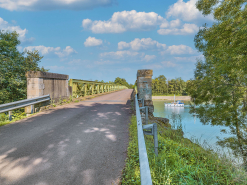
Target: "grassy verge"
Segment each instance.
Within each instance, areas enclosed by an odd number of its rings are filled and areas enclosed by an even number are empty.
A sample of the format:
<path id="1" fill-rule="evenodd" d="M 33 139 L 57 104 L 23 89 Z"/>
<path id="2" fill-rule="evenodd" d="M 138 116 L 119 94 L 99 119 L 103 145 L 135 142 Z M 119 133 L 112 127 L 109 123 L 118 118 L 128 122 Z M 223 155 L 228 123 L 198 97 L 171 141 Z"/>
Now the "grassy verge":
<path id="1" fill-rule="evenodd" d="M 246 184 L 247 180 L 246 173 L 242 169 L 234 167 L 231 162 L 227 159 L 220 158 L 218 155 L 211 150 L 205 149 L 198 145 L 191 142 L 191 141 L 182 137 L 182 130 L 165 129 L 161 124 L 158 124 L 159 155 L 155 158 L 153 141 L 152 136 L 145 136 L 145 140 L 146 144 L 150 168 L 153 184 L 211 184 Z M 140 177 L 139 160 L 137 134 L 136 117 L 132 115 L 130 127 L 130 138 L 128 150 L 128 157 L 126 160 L 126 165 L 123 171 L 122 180 L 122 184 L 140 184 Z"/>
<path id="2" fill-rule="evenodd" d="M 152 94 L 152 96 L 174 96 L 174 94 Z M 189 96 L 189 95 L 175 94 L 175 96 Z"/>

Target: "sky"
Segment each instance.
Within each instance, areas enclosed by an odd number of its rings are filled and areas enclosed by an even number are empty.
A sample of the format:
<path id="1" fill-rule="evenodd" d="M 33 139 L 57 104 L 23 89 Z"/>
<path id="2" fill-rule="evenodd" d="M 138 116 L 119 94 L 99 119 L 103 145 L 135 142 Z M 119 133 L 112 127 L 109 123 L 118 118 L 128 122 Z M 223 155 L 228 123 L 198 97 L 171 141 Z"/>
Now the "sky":
<path id="1" fill-rule="evenodd" d="M 211 26 L 214 21 L 212 15 L 204 17 L 195 7 L 196 0 L 84 0 L 0 0 L 0 30 L 18 31 L 21 43 L 18 47 L 18 51 L 37 50 L 43 58 L 39 64 L 49 70 L 49 72 L 69 75 L 71 79 L 114 81 L 116 77 L 125 78 L 128 83 L 134 84 L 136 78 L 137 70 L 142 69 L 153 69 L 153 78 L 163 75 L 169 79 L 180 77 L 184 80 L 188 80 L 194 77 L 195 64 L 198 59 L 203 59 L 202 53 L 198 52 L 194 45 L 194 38 L 199 29 L 206 23 Z"/>

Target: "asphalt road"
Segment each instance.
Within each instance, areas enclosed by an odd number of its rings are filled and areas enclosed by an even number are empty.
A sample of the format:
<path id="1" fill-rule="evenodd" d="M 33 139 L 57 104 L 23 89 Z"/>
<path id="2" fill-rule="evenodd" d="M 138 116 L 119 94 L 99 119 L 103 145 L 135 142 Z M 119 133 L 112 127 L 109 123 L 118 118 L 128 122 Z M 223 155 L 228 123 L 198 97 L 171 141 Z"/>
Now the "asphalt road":
<path id="1" fill-rule="evenodd" d="M 61 106 L 54 109 L 43 112 L 15 123 L 0 127 L 0 185 L 62 185 L 106 185 L 117 184 L 123 168 L 127 154 L 128 138 L 128 125 L 130 121 L 130 105 L 127 101 L 130 97 L 132 90 L 127 89 L 122 91 L 116 92 L 78 103 L 73 103 Z"/>

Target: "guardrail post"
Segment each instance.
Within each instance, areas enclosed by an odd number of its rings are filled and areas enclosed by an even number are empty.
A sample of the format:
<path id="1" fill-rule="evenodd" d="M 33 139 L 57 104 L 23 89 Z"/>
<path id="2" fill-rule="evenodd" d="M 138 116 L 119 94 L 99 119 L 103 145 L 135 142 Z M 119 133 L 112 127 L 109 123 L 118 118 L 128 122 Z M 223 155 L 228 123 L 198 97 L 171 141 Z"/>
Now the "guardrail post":
<path id="1" fill-rule="evenodd" d="M 9 113 L 9 121 L 13 120 L 12 119 L 12 111 L 7 112 Z"/>
<path id="2" fill-rule="evenodd" d="M 31 105 L 31 114 L 35 113 L 34 112 L 34 105 Z"/>
<path id="3" fill-rule="evenodd" d="M 158 139 L 157 128 L 157 124 L 155 123 L 153 123 L 153 127 L 154 133 L 153 131 L 154 135 L 154 148 L 156 156 L 158 156 Z"/>
<path id="4" fill-rule="evenodd" d="M 143 125 L 143 129 L 147 129 L 147 130 L 151 129 L 151 131 L 143 131 L 144 134 L 148 135 L 152 135 L 154 140 L 154 151 L 157 157 L 158 155 L 158 138 L 157 129 L 157 125 L 156 123 L 152 123 L 154 124 Z"/>
<path id="5" fill-rule="evenodd" d="M 148 123 L 148 106 L 145 106 L 145 121 L 147 125 Z"/>

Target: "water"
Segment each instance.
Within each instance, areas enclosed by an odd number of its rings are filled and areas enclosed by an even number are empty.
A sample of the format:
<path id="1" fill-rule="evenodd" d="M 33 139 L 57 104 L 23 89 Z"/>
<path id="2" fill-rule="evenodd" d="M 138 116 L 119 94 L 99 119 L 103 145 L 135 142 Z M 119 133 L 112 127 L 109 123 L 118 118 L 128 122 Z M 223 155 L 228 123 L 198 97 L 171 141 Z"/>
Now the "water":
<path id="1" fill-rule="evenodd" d="M 229 132 L 229 128 L 224 126 L 219 126 L 203 125 L 197 117 L 189 113 L 189 102 L 185 102 L 185 106 L 183 107 L 165 107 L 163 103 L 167 102 L 171 103 L 171 101 L 161 100 L 153 100 L 154 108 L 154 116 L 159 117 L 167 118 L 170 119 L 170 123 L 172 122 L 171 119 L 172 114 L 180 115 L 181 117 L 181 122 L 184 134 L 184 137 L 189 139 L 193 141 L 197 140 L 200 144 L 206 147 L 208 147 L 215 150 L 216 152 L 221 154 L 225 154 L 232 157 L 233 159 L 232 153 L 229 149 L 220 147 L 220 146 L 215 143 L 218 141 L 217 136 L 221 139 L 231 136 L 230 134 L 221 133 L 220 130 L 224 129 Z"/>

